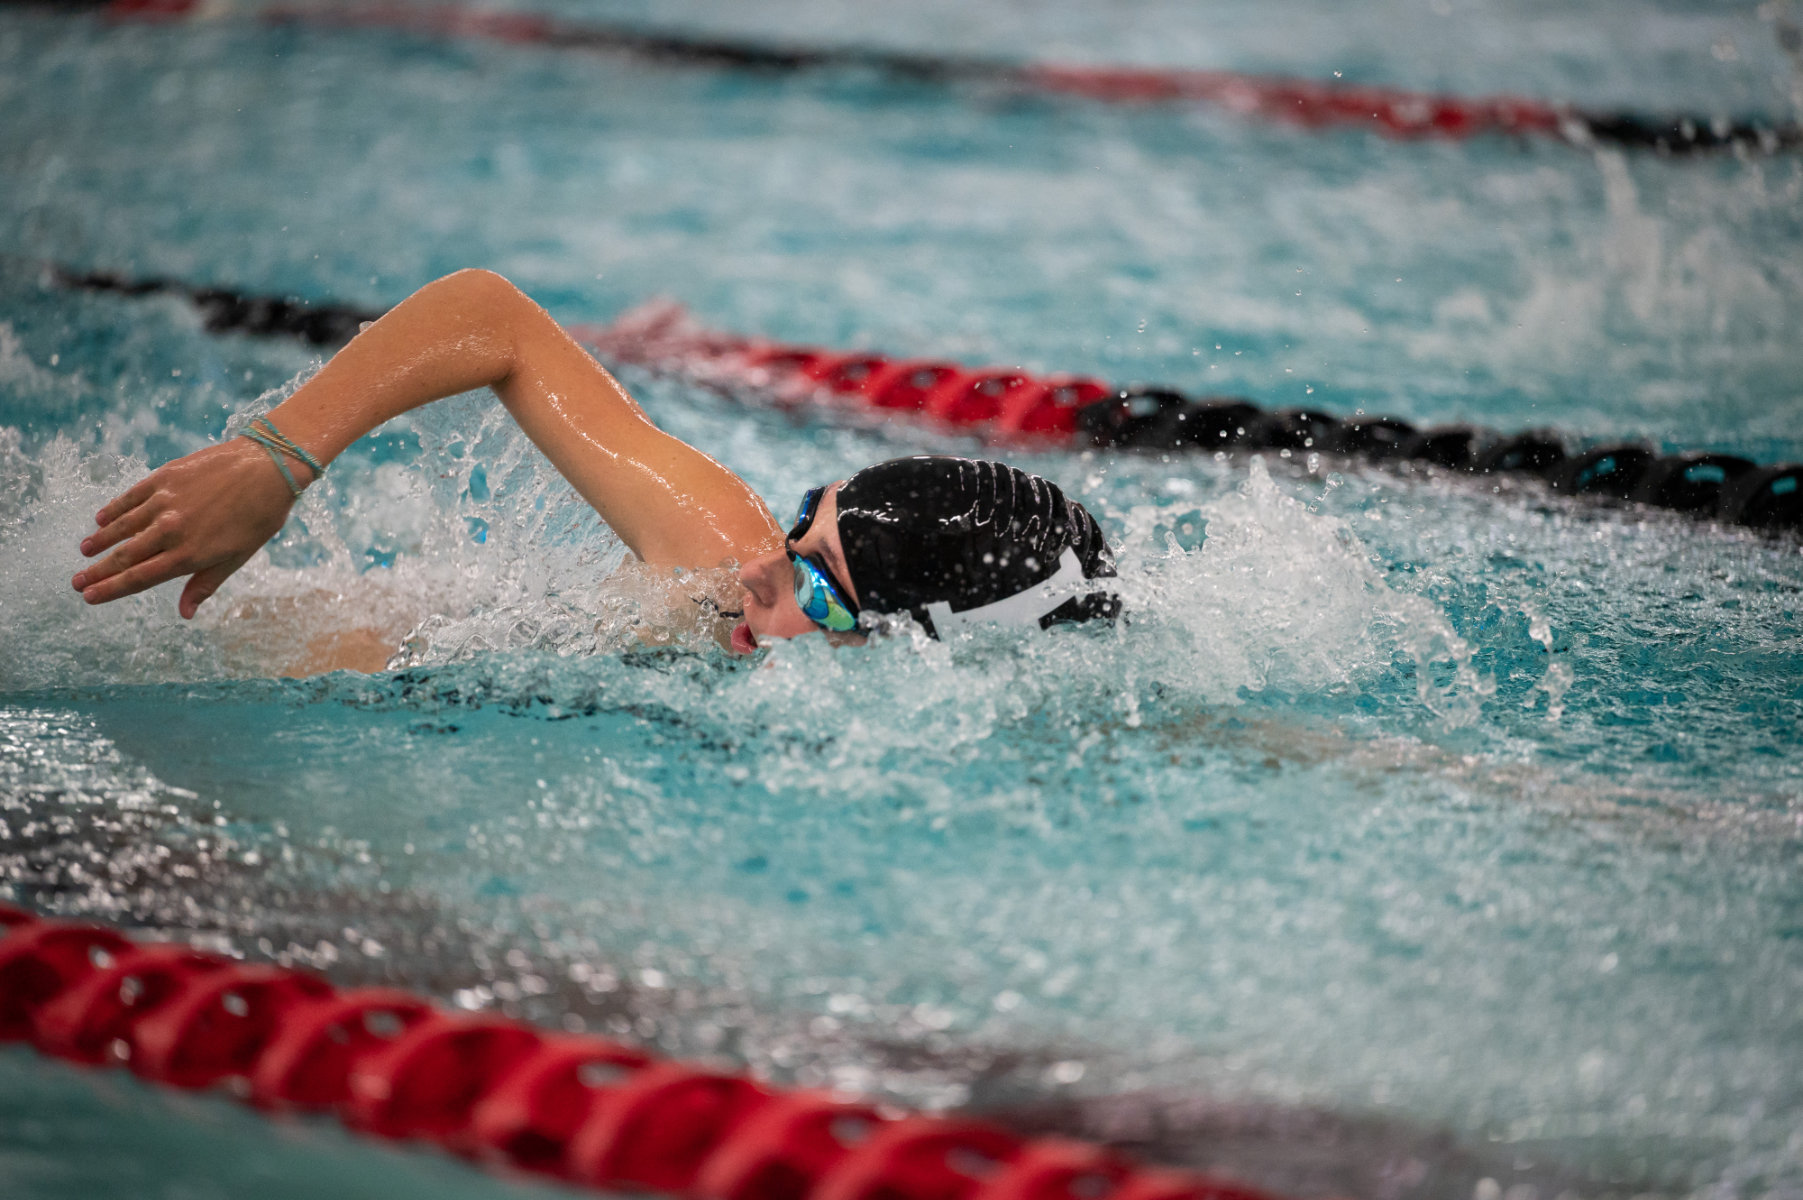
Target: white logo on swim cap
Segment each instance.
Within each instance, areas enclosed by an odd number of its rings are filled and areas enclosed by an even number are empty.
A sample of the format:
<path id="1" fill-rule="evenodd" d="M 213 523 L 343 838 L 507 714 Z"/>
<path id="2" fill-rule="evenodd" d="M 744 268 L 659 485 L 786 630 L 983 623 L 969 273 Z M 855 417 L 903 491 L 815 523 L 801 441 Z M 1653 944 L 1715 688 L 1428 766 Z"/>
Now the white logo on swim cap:
<path id="1" fill-rule="evenodd" d="M 946 637 L 953 631 L 986 624 L 1013 625 L 1034 625 L 1069 599 L 1095 591 L 1094 583 L 1088 579 L 1074 550 L 1067 546 L 1060 555 L 1058 571 L 1049 578 L 1018 593 L 982 606 L 954 612 L 947 601 L 926 604 L 926 612 L 939 636 Z"/>

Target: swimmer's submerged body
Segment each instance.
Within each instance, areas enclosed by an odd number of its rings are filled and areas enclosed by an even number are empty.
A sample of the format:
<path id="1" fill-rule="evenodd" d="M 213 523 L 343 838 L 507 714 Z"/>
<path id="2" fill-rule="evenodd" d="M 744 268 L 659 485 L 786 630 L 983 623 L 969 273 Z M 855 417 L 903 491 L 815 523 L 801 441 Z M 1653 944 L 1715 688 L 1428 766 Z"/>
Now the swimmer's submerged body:
<path id="1" fill-rule="evenodd" d="M 206 448 L 160 467 L 102 508 L 80 552 L 93 559 L 71 582 L 89 604 L 100 604 L 187 576 L 177 607 L 186 619 L 278 532 L 300 491 L 351 444 L 395 416 L 440 398 L 490 387 L 526 434 L 644 564 L 657 569 L 737 568 L 742 610 L 726 641 L 735 652 L 750 653 L 765 641 L 821 631 L 836 639 L 858 640 L 881 614 L 909 614 L 935 634 L 976 622 L 1036 624 L 1114 616 L 1119 601 L 1093 581 L 1114 575 L 1112 556 L 1091 514 L 1048 481 L 1002 464 L 941 456 L 898 459 L 809 491 L 787 534 L 745 481 L 706 454 L 658 428 L 617 381 L 539 306 L 494 272 L 467 269 L 429 284 L 368 327 L 245 436 Z M 387 653 L 352 639 L 321 668 L 382 669 Z"/>

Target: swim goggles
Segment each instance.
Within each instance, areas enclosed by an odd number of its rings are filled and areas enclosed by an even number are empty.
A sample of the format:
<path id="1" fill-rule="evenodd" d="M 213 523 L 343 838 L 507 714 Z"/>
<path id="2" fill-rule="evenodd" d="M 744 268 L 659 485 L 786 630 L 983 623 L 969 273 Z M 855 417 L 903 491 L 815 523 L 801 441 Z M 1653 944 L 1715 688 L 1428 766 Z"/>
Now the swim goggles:
<path id="1" fill-rule="evenodd" d="M 836 580 L 823 559 L 817 555 L 800 555 L 792 547 L 793 543 L 803 537 L 811 527 L 826 487 L 811 488 L 804 496 L 795 521 L 787 536 L 785 550 L 794 567 L 794 592 L 796 603 L 804 615 L 824 629 L 835 632 L 854 632 L 858 626 L 859 606 L 849 598 L 849 591 Z"/>

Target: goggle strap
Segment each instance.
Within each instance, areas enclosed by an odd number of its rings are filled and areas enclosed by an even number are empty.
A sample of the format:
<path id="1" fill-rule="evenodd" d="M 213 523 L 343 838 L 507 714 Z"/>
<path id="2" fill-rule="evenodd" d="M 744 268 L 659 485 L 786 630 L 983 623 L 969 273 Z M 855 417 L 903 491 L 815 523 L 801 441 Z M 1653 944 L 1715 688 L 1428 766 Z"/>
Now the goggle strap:
<path id="1" fill-rule="evenodd" d="M 926 604 L 926 612 L 938 634 L 943 638 L 953 631 L 985 624 L 1014 625 L 1034 625 L 1071 598 L 1094 590 L 1084 573 L 1081 563 L 1073 549 L 1067 546 L 1060 555 L 1058 570 L 1049 578 L 1018 593 L 982 606 L 954 612 L 947 601 Z"/>
<path id="2" fill-rule="evenodd" d="M 788 537 L 792 540 L 805 535 L 806 531 L 811 527 L 818 504 L 825 491 L 825 487 L 818 487 L 809 490 L 805 493 L 795 521 L 792 525 Z"/>

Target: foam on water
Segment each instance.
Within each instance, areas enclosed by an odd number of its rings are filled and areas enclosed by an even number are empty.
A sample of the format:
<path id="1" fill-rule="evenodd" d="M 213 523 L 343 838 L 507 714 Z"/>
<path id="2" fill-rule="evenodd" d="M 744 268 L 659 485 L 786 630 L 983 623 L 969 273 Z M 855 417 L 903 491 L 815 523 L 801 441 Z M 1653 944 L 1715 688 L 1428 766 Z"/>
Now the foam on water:
<path id="1" fill-rule="evenodd" d="M 323 641 L 351 629 L 366 629 L 397 648 L 391 667 L 433 666 L 505 649 L 591 654 L 665 642 L 703 650 L 719 637 L 694 595 L 737 596 L 730 570 L 669 578 L 623 562 L 623 548 L 508 422 L 498 405 L 471 400 L 425 418 L 421 462 L 351 463 L 302 499 L 282 536 L 236 575 L 192 625 L 176 617 L 169 596 L 178 585 L 94 610 L 68 587 L 63 568 L 98 508 L 144 472 L 142 459 L 86 453 L 62 436 L 27 457 L 17 430 L 0 429 L 0 483 L 14 498 L 0 530 L 0 631 L 19 648 L 0 669 L 0 686 L 12 690 L 113 682 L 142 683 L 290 673 Z M 1459 723 L 1471 720 L 1483 684 L 1470 667 L 1470 649 L 1431 602 L 1390 588 L 1349 526 L 1288 495 L 1255 458 L 1242 486 L 1180 514 L 1141 504 L 1121 515 L 1120 590 L 1129 615 L 1115 630 L 1052 637 L 980 636 L 968 657 L 931 641 L 906 622 L 877 671 L 901 671 L 927 689 L 908 699 L 923 714 L 977 706 L 986 724 L 1058 703 L 1073 680 L 1107 694 L 1130 725 L 1147 690 L 1184 705 L 1229 704 L 1270 687 L 1301 693 L 1351 690 L 1399 653 L 1413 658 L 1423 705 Z M 804 721 L 828 715 L 809 706 L 805 688 L 776 687 L 749 717 L 772 721 L 801 703 Z M 837 656 L 802 650 L 809 672 L 842 673 Z M 789 677 L 790 646 L 774 650 L 771 679 Z M 1448 661 L 1455 671 L 1445 687 L 1431 683 L 1435 660 Z M 228 433 L 281 397 L 278 392 L 234 419 Z M 831 688 L 811 693 L 830 705 Z"/>
<path id="2" fill-rule="evenodd" d="M 100 915 L 441 997 L 923 1103 L 1051 1109 L 1049 1129 L 1139 1138 L 1172 1160 L 1213 1161 L 1295 1194 L 1422 1200 L 1449 1196 L 1790 1195 L 1803 1179 L 1803 952 L 1802 559 L 1795 544 L 1648 510 L 1564 502 L 1530 483 L 1283 461 L 1042 452 L 1015 456 L 1091 506 L 1119 548 L 1129 616 L 1116 625 L 935 643 L 904 626 L 854 650 L 803 637 L 743 662 L 718 651 L 688 594 L 723 582 L 643 573 L 485 396 L 437 404 L 356 445 L 194 623 L 175 617 L 173 589 L 90 610 L 67 587 L 94 510 L 145 468 L 218 439 L 302 380 L 317 356 L 281 341 L 211 336 L 186 302 L 61 292 L 39 273 L 42 260 L 376 306 L 455 266 L 496 266 L 569 321 L 599 321 L 659 293 L 744 333 L 1250 393 L 1261 402 L 1562 428 L 1798 458 L 1803 161 L 1590 156 L 1560 145 L 1402 143 L 1254 125 L 1220 113 L 1053 103 L 836 76 L 767 79 L 493 45 L 219 22 L 129 27 L 9 9 L 0 30 L 0 574 L 0 889 L 52 910 Z M 1766 19 L 1677 0 L 1617 7 L 1327 3 L 924 5 L 894 12 L 804 0 L 748 8 L 618 2 L 607 13 L 697 28 L 1006 54 L 1218 65 L 1622 104 L 1780 112 L 1792 93 Z M 503 1183 L 374 1164 L 338 1142 L 294 1148 L 203 1103 L 120 1150 L 153 1102 L 0 1057 L 0 1151 L 36 1200 L 140 1187 L 295 1194 L 326 1170 L 352 1195 L 496 1194 Z M 624 373 L 658 423 L 723 460 L 786 516 L 803 489 L 893 455 L 983 448 L 914 424 L 854 429 Z M 351 626 L 400 654 L 390 672 L 278 680 Z"/>
<path id="3" fill-rule="evenodd" d="M 1199 699 L 1218 702 L 1271 687 L 1304 693 L 1356 687 L 1360 677 L 1402 652 L 1414 660 L 1422 704 L 1458 722 L 1470 720 L 1484 685 L 1470 668 L 1471 649 L 1430 601 L 1392 589 L 1373 564 L 1382 562 L 1342 521 L 1318 513 L 1319 500 L 1306 504 L 1280 491 L 1260 458 L 1253 458 L 1246 482 L 1226 497 L 1200 506 L 1194 517 L 1207 532 L 1199 552 L 1190 553 L 1169 523 L 1189 520 L 1149 506 L 1130 511 L 1124 594 L 1132 610 L 1154 613 L 1171 627 L 1172 636 L 1135 658 L 1174 666 L 1167 686 L 1194 685 Z M 1452 663 L 1455 672 L 1448 686 L 1437 690 L 1431 680 L 1435 661 Z M 1138 547 L 1161 531 L 1165 554 L 1153 559 Z M 1341 485 L 1339 476 L 1327 479 L 1324 493 Z"/>

